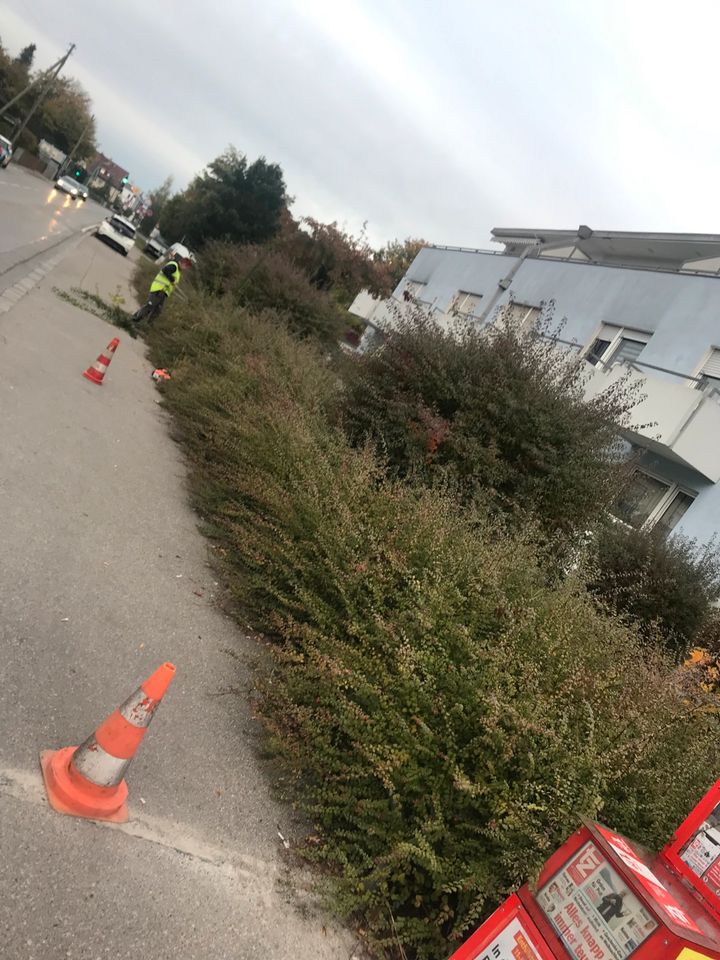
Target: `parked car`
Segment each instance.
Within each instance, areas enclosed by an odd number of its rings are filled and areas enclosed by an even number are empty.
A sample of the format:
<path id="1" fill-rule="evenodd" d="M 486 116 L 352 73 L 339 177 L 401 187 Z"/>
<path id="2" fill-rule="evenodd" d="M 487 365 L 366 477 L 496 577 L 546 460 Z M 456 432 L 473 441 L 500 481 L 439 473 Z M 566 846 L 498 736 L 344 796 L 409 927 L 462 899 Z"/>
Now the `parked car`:
<path id="1" fill-rule="evenodd" d="M 72 196 L 77 198 L 81 196 L 80 191 L 80 185 L 75 179 L 68 176 L 63 176 L 56 180 L 55 185 L 56 189 L 60 190 L 67 193 Z"/>
<path id="2" fill-rule="evenodd" d="M 99 225 L 95 235 L 125 256 L 131 251 L 135 243 L 136 227 L 127 219 L 118 214 L 114 214 Z"/>
<path id="3" fill-rule="evenodd" d="M 6 138 L 0 135 L 0 167 L 5 168 L 9 165 L 12 155 L 12 143 Z"/>
<path id="4" fill-rule="evenodd" d="M 161 236 L 158 235 L 149 239 L 144 248 L 144 252 L 151 258 L 155 260 L 159 259 L 167 253 L 168 249 L 168 245 Z"/>

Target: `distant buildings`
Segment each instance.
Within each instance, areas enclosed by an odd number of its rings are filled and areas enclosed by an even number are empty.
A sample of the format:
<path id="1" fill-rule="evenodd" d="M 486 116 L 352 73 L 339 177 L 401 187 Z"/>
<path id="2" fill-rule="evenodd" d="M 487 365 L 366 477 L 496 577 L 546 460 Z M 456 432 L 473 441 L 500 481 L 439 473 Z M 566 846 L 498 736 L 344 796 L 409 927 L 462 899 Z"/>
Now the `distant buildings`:
<path id="1" fill-rule="evenodd" d="M 98 154 L 86 165 L 89 172 L 89 187 L 99 190 L 106 183 L 109 187 L 108 196 L 112 202 L 128 182 L 129 178 L 129 172 L 111 159 L 102 154 Z"/>

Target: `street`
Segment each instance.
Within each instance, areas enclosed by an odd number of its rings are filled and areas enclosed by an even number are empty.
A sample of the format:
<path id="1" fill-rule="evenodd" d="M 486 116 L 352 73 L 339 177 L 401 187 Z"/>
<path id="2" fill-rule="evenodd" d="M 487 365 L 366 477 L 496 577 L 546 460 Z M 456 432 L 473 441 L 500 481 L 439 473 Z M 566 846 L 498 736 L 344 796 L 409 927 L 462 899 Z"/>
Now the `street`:
<path id="1" fill-rule="evenodd" d="M 309 878 L 294 865 L 277 832 L 293 843 L 301 828 L 291 810 L 272 796 L 250 701 L 253 669 L 265 647 L 243 633 L 221 608 L 222 589 L 210 560 L 212 548 L 197 530 L 199 519 L 189 508 L 185 464 L 161 405 L 142 343 L 56 296 L 77 286 L 134 305 L 129 283 L 137 251 L 126 259 L 81 230 L 103 217 L 97 205 L 66 203 L 63 194 L 46 203 L 51 185 L 13 167 L 0 172 L 1 270 L 33 272 L 29 250 L 62 239 L 60 262 L 0 317 L 0 639 L 3 680 L 0 708 L 0 928 L 7 960 L 149 956 L 176 960 L 276 958 L 327 960 L 354 956 L 351 936 L 331 923 L 309 893 Z M 46 804 L 38 762 L 39 751 L 82 742 L 160 663 L 173 660 L 178 672 L 128 773 L 130 823 L 115 827 L 58 815 Z M 121 342 L 101 388 L 80 375 L 117 333 Z"/>
<path id="2" fill-rule="evenodd" d="M 55 189 L 53 183 L 12 163 L 7 169 L 0 169 L 0 208 L 2 227 L 0 234 L 0 290 L 4 288 L 3 275 L 16 264 L 44 251 L 51 249 L 83 228 L 98 222 L 108 215 L 107 211 L 91 200 L 79 203 L 68 195 Z"/>

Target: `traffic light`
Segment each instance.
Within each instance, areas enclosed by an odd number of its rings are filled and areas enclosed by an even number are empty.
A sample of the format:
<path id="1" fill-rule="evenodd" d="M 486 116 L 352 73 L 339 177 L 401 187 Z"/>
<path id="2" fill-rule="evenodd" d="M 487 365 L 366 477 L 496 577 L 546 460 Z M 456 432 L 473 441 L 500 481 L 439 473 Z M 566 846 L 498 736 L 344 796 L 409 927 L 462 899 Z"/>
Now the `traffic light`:
<path id="1" fill-rule="evenodd" d="M 83 167 L 76 164 L 72 168 L 73 175 L 76 179 L 80 179 L 84 176 L 85 171 Z"/>
<path id="2" fill-rule="evenodd" d="M 123 177 L 121 183 L 124 185 L 128 183 L 129 182 L 129 178 L 130 177 L 127 176 Z"/>

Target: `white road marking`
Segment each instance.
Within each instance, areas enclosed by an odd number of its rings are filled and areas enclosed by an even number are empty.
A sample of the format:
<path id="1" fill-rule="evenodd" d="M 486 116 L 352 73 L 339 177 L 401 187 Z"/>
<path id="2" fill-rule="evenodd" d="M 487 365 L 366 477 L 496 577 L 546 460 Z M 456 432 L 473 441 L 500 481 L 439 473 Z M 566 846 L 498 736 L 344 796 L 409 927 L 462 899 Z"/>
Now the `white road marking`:
<path id="1" fill-rule="evenodd" d="M 113 824 L 97 821 L 88 822 L 94 826 L 117 831 L 138 840 L 155 844 L 202 864 L 210 865 L 230 879 L 241 882 L 250 880 L 254 888 L 259 884 L 271 889 L 284 872 L 283 865 L 267 862 L 255 857 L 236 852 L 231 846 L 220 847 L 208 842 L 196 834 L 192 828 L 165 818 L 149 816 L 143 811 L 142 816 L 135 816 L 126 824 Z M 0 767 L 0 797 L 5 796 L 20 802 L 45 807 L 49 817 L 60 816 L 48 807 L 39 766 L 37 772 L 5 766 Z M 297 877 L 293 887 L 298 893 L 310 890 L 309 877 L 297 887 Z"/>

